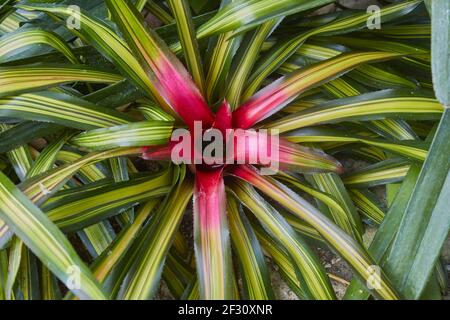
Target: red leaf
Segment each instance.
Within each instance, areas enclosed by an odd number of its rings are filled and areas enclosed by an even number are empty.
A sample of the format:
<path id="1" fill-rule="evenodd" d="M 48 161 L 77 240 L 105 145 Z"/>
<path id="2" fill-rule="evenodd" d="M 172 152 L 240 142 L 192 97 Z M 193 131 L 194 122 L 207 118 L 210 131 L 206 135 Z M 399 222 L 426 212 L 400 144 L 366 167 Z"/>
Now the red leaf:
<path id="1" fill-rule="evenodd" d="M 196 259 L 199 281 L 201 297 L 204 299 L 230 299 L 232 294 L 232 285 L 231 254 L 228 229 L 227 225 L 225 188 L 222 173 L 222 169 L 211 171 L 203 171 L 197 170 L 194 198 L 194 234 Z"/>

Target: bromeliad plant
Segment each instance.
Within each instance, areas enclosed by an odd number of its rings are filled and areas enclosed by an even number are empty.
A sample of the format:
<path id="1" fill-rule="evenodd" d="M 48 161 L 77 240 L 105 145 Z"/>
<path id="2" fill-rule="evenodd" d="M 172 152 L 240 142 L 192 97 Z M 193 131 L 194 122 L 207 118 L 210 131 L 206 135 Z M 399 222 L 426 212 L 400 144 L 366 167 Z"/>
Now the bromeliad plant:
<path id="1" fill-rule="evenodd" d="M 436 131 L 440 146 L 429 158 L 443 165 L 433 174 L 444 176 L 435 188 L 438 197 L 448 171 L 448 125 L 435 126 L 445 109 L 431 91 L 430 19 L 423 1 L 406 1 L 380 7 L 382 29 L 366 29 L 373 13 L 342 8 L 331 0 L 252 0 L 78 1 L 3 1 L 0 10 L 0 219 L 0 299 L 65 299 L 149 299 L 156 295 L 162 277 L 176 299 L 274 299 L 265 255 L 271 259 L 293 291 L 302 299 L 336 299 L 332 282 L 313 247 L 329 247 L 352 267 L 354 275 L 344 299 L 369 299 L 429 298 L 439 296 L 445 271 L 437 261 L 450 219 L 433 211 L 443 201 L 436 198 L 419 226 L 409 220 L 408 202 L 426 199 L 421 193 L 414 198 L 414 186 Z M 267 129 L 280 131 L 279 156 L 280 171 L 271 177 L 258 174 L 262 163 L 171 165 L 171 155 L 177 143 L 169 140 L 175 127 L 192 131 L 197 120 L 205 133 L 210 129 Z M 363 160 L 363 168 L 347 173 L 334 157 Z M 257 160 L 263 147 L 258 140 L 237 151 Z M 385 209 L 373 192 L 373 187 L 387 185 L 389 208 Z M 187 238 L 191 229 L 180 232 L 183 218 L 189 223 L 191 197 L 193 201 L 193 246 Z M 366 224 L 380 227 L 370 247 L 362 240 Z M 426 238 L 435 233 L 442 235 L 437 241 Z M 322 7 L 333 10 L 315 11 Z"/>

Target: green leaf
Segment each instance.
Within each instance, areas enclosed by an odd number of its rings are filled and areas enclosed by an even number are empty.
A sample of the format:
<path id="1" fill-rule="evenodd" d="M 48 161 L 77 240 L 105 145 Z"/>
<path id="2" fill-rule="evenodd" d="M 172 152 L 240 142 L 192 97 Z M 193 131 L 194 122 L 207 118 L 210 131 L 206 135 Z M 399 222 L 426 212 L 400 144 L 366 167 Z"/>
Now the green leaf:
<path id="1" fill-rule="evenodd" d="M 406 299 L 419 299 L 424 290 L 433 271 L 443 244 L 447 237 L 450 227 L 450 212 L 447 207 L 450 190 L 450 159 L 444 150 L 450 150 L 450 110 L 447 109 L 444 114 L 432 143 L 429 154 L 423 166 L 410 200 L 407 206 L 396 236 L 392 245 L 386 267 L 394 282 Z"/>
<path id="2" fill-rule="evenodd" d="M 399 226 L 404 215 L 405 210 L 409 201 L 419 174 L 420 168 L 416 165 L 412 165 L 399 190 L 396 194 L 395 198 L 388 211 L 385 218 L 379 227 L 371 244 L 370 243 L 369 251 L 375 260 L 382 266 L 385 264 L 387 255 L 390 247 L 396 235 Z M 357 278 L 353 278 L 345 294 L 344 299 L 356 300 L 369 299 L 370 294 L 366 287 L 366 285 Z"/>
<path id="3" fill-rule="evenodd" d="M 433 1 L 431 5 L 432 25 L 432 57 L 433 83 L 435 92 L 438 99 L 444 106 L 450 106 L 450 86 L 448 81 L 450 74 L 450 47 L 447 45 L 450 41 L 450 3 L 447 1 Z"/>

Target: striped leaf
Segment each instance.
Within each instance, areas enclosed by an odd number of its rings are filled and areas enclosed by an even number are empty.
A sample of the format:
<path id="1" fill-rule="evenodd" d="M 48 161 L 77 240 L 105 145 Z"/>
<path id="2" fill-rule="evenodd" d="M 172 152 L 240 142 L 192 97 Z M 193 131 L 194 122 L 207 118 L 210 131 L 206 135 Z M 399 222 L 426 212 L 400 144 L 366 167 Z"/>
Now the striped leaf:
<path id="1" fill-rule="evenodd" d="M 262 24 L 255 30 L 246 35 L 242 41 L 233 61 L 233 65 L 231 66 L 226 95 L 226 99 L 230 104 L 233 111 L 235 109 L 242 103 L 241 98 L 245 83 L 250 74 L 250 73 L 259 54 L 264 41 L 273 31 L 278 25 L 281 22 L 282 18 L 278 18 L 276 19 L 272 19 Z"/>
<path id="2" fill-rule="evenodd" d="M 233 36 L 233 32 L 231 31 L 219 35 L 209 41 L 207 56 L 208 59 L 207 63 L 206 88 L 206 96 L 209 103 L 212 104 L 223 101 L 225 92 L 228 84 L 227 78 L 230 70 L 232 61 L 234 56 L 242 41 L 242 35 Z M 236 0 L 223 0 L 221 3 L 221 8 L 232 2 Z"/>
<path id="3" fill-rule="evenodd" d="M 227 214 L 229 218 L 230 231 L 233 247 L 239 259 L 244 282 L 244 287 L 248 299 L 253 300 L 266 300 L 275 298 L 271 287 L 269 275 L 261 247 L 251 226 L 248 220 L 238 205 L 237 201 L 233 198 L 227 196 Z"/>
<path id="4" fill-rule="evenodd" d="M 180 180 L 177 186 L 172 190 L 163 206 L 158 211 L 152 220 L 143 231 L 140 242 L 141 244 L 136 252 L 137 255 L 121 288 L 119 294 L 119 298 L 124 299 L 141 300 L 151 298 L 156 292 L 165 260 L 177 229 L 178 228 L 185 209 L 192 195 L 193 185 L 190 180 L 184 178 L 184 173 L 181 173 Z"/>
<path id="5" fill-rule="evenodd" d="M 338 57 L 314 64 L 309 67 L 294 72 L 277 80 L 257 93 L 234 112 L 234 125 L 239 128 L 247 128 L 277 112 L 293 100 L 300 94 L 308 89 L 328 81 L 337 76 L 345 73 L 361 64 L 395 58 L 399 54 L 379 52 L 370 52 L 366 53 L 358 53 L 344 54 Z"/>
<path id="6" fill-rule="evenodd" d="M 392 153 L 417 161 L 422 161 L 425 159 L 429 147 L 427 142 L 415 141 L 392 141 L 384 139 L 375 139 L 357 135 L 350 134 L 339 132 L 341 131 L 325 128 L 305 128 L 291 131 L 286 135 L 286 139 L 292 142 L 298 143 L 311 142 L 317 143 L 318 142 L 360 142 L 372 146 L 380 148 Z"/>
<path id="7" fill-rule="evenodd" d="M 407 173 L 411 165 L 410 163 L 404 160 L 392 158 L 363 168 L 343 177 L 343 181 L 346 186 L 353 188 L 362 188 L 398 182 L 403 180 Z"/>
<path id="8" fill-rule="evenodd" d="M 351 225 L 353 218 L 348 219 L 346 209 L 342 202 L 338 200 L 336 196 L 332 193 L 326 192 L 317 189 L 317 186 L 314 188 L 304 183 L 302 183 L 298 177 L 292 176 L 285 173 L 279 173 L 276 178 L 312 196 L 331 209 L 330 216 L 332 216 L 337 224 L 346 232 L 351 235 L 354 233 L 353 228 L 358 229 Z M 291 225 L 295 229 L 299 232 L 317 240 L 321 240 L 320 237 L 316 231 L 294 216 L 289 214 L 285 214 L 284 217 Z M 357 230 L 358 233 L 361 232 Z"/>
<path id="9" fill-rule="evenodd" d="M 44 44 L 52 47 L 60 52 L 71 62 L 75 64 L 80 62 L 79 60 L 74 54 L 69 46 L 56 34 L 49 31 L 38 29 L 26 29 L 11 33 L 10 33 L 0 38 L 0 63 L 3 63 L 9 60 L 12 60 L 27 47 L 37 44 Z"/>
<path id="10" fill-rule="evenodd" d="M 134 239 L 138 236 L 140 229 L 150 215 L 157 204 L 160 201 L 156 199 L 151 199 L 142 206 L 136 215 L 135 220 L 121 231 L 107 249 L 102 254 L 98 256 L 90 267 L 93 274 L 102 285 L 112 270 L 123 257 L 132 244 Z M 70 292 L 65 298 L 65 300 L 73 299 L 74 297 Z"/>
<path id="11" fill-rule="evenodd" d="M 134 57 L 126 43 L 119 37 L 111 27 L 94 17 L 81 10 L 80 13 L 80 29 L 74 29 L 70 30 L 80 32 L 83 37 L 100 52 L 114 63 L 121 71 L 125 75 L 132 80 L 145 92 L 151 96 L 158 98 L 159 96 L 156 89 L 153 85 L 140 65 L 138 60 Z M 53 14 L 65 19 L 70 18 L 73 13 L 72 8 L 65 6 L 48 6 L 48 4 L 34 4 L 22 4 L 18 5 L 19 8 L 27 10 L 37 10 Z"/>
<path id="12" fill-rule="evenodd" d="M 86 101 L 68 94 L 51 92 L 29 93 L 0 98 L 0 117 L 15 117 L 21 119 L 51 122 L 78 129 L 90 129 L 102 127 L 109 127 L 117 125 L 129 123 L 131 119 L 128 117 L 116 111 L 101 107 L 95 105 Z"/>
<path id="13" fill-rule="evenodd" d="M 80 65 L 48 66 L 22 66 L 0 67 L 0 96 L 3 96 L 31 91 L 35 91 L 49 87 L 69 83 L 77 82 L 100 83 L 114 83 L 124 79 L 120 75 Z"/>
<path id="14" fill-rule="evenodd" d="M 418 59 L 418 60 L 431 62 L 430 51 L 422 47 L 411 44 L 400 42 L 391 41 L 387 41 L 383 39 L 375 39 L 377 40 L 352 37 L 333 36 L 327 38 L 338 43 L 348 46 L 364 50 L 368 49 L 387 51 L 400 53 L 410 55 L 414 57 L 413 59 Z M 411 61 L 412 58 L 409 56 L 402 58 L 407 61 Z M 418 63 L 417 62 L 413 60 L 414 63 Z"/>
<path id="15" fill-rule="evenodd" d="M 366 123 L 366 127 L 372 131 L 388 139 L 401 140 L 419 140 L 418 136 L 408 123 L 402 119 L 385 119 L 383 120 L 373 120 Z"/>
<path id="16" fill-rule="evenodd" d="M 91 150 L 106 150 L 114 148 L 124 147 L 152 146 L 165 144 L 169 141 L 173 127 L 173 122 L 152 120 L 154 121 L 150 121 L 138 122 L 106 128 L 92 130 L 80 134 L 70 140 L 71 143 L 79 147 Z"/>
<path id="17" fill-rule="evenodd" d="M 190 10 L 189 3 L 187 0 L 169 0 L 168 3 L 174 15 L 176 22 L 178 33 L 183 50 L 184 56 L 190 73 L 201 93 L 205 93 L 205 81 L 202 63 L 194 27 Z"/>
<path id="18" fill-rule="evenodd" d="M 88 183 L 106 179 L 109 174 L 105 168 L 101 164 L 103 163 L 98 163 L 94 164 L 88 164 L 84 166 L 80 167 L 78 172 L 76 172 L 76 176 L 83 182 Z M 76 162 L 86 154 L 74 149 L 64 148 L 58 152 L 57 157 L 57 163 L 63 165 L 69 163 Z M 116 159 L 112 158 L 110 159 Z"/>
<path id="19" fill-rule="evenodd" d="M 259 241 L 263 247 L 265 252 L 272 258 L 274 263 L 278 266 L 279 270 L 278 270 L 282 278 L 293 292 L 301 299 L 307 299 L 307 295 L 305 292 L 303 283 L 299 282 L 298 276 L 299 272 L 289 255 L 280 243 L 280 242 L 275 239 L 260 226 L 255 225 L 257 224 L 252 224 Z"/>
<path id="20" fill-rule="evenodd" d="M 166 265 L 163 271 L 163 278 L 173 296 L 177 299 L 181 299 L 181 297 L 185 291 L 186 287 L 190 284 L 193 279 L 195 279 L 195 272 L 191 268 L 179 255 L 175 253 L 171 250 L 167 257 Z"/>
<path id="21" fill-rule="evenodd" d="M 28 173 L 33 164 L 33 161 L 31 155 L 30 149 L 28 145 L 24 145 L 17 148 L 6 153 L 10 163 L 13 168 L 16 175 L 20 181 L 24 181 Z M 0 123 L 0 132 L 8 130 L 12 127 L 6 124 Z"/>
<path id="22" fill-rule="evenodd" d="M 58 152 L 63 146 L 69 138 L 71 134 L 65 133 L 56 139 L 45 148 L 39 155 L 36 159 L 33 165 L 27 173 L 27 177 L 30 178 L 38 175 L 52 168 L 56 160 Z"/>
<path id="23" fill-rule="evenodd" d="M 13 300 L 14 296 L 13 289 L 22 259 L 22 253 L 24 250 L 23 242 L 20 238 L 14 237 L 11 242 L 8 260 L 9 264 L 8 265 L 8 273 L 4 288 L 5 300 Z"/>
<path id="24" fill-rule="evenodd" d="M 7 299 L 14 299 L 13 287 L 17 287 L 18 289 L 17 295 L 21 295 L 26 301 L 34 298 L 39 298 L 37 294 L 39 290 L 36 286 L 36 282 L 32 278 L 32 274 L 35 275 L 36 265 L 33 257 L 30 256 L 29 251 L 23 244 L 22 240 L 14 236 L 11 241 L 12 243 L 12 249 L 10 250 L 9 257 L 8 275 L 6 281 L 5 295 Z M 30 149 L 27 144 L 10 151 L 6 154 L 17 176 L 21 181 L 25 180 L 34 164 L 31 155 Z M 7 232 L 8 227 L 6 224 L 3 231 L 5 237 L 11 237 L 12 233 Z M 0 123 L 0 131 L 10 127 Z M 4 242 L 9 241 L 6 238 L 1 241 Z"/>
<path id="25" fill-rule="evenodd" d="M 68 241 L 58 228 L 52 223 L 49 220 L 42 211 L 31 202 L 23 193 L 19 191 L 3 173 L 0 173 L 0 198 L 2 198 L 2 206 L 0 206 L 0 218 L 4 219 L 13 230 L 36 255 L 40 260 L 45 262 L 49 269 L 62 281 L 68 285 L 73 292 L 81 298 L 96 299 L 105 299 L 105 295 L 97 282 L 91 273 L 78 256 Z M 80 288 L 70 286 L 72 268 L 79 268 L 80 272 Z"/>
<path id="26" fill-rule="evenodd" d="M 106 249 L 114 238 L 115 234 L 109 222 L 106 220 L 86 228 L 78 232 L 78 235 L 92 257 L 96 257 Z M 106 175 L 94 165 L 87 165 L 89 166 L 82 167 L 77 175 L 79 178 L 81 174 L 85 180 L 83 182 L 89 183 L 104 179 Z M 56 157 L 59 163 L 65 163 L 75 161 L 82 157 L 82 154 L 65 150 L 57 152 Z"/>
<path id="27" fill-rule="evenodd" d="M 271 236 L 279 241 L 290 255 L 295 264 L 300 271 L 299 279 L 303 279 L 306 285 L 305 290 L 309 298 L 324 300 L 336 299 L 333 289 L 323 267 L 317 257 L 301 237 L 293 231 L 293 230 L 278 212 L 271 206 L 250 186 L 241 182 L 237 182 L 232 184 L 232 190 L 244 205 L 249 208 L 267 230 L 270 232 Z"/>
<path id="28" fill-rule="evenodd" d="M 374 194 L 368 190 L 364 189 L 361 190 L 357 189 L 350 189 L 349 193 L 352 200 L 358 208 L 359 211 L 365 216 L 377 224 L 381 224 L 385 216 L 385 214 Z"/>
<path id="29" fill-rule="evenodd" d="M 253 76 L 249 80 L 244 96 L 248 98 L 258 89 L 264 79 L 279 67 L 310 37 L 316 35 L 325 35 L 346 33 L 367 27 L 368 22 L 371 18 L 372 13 L 364 11 L 337 20 L 310 30 L 299 35 L 286 40 L 277 45 L 266 54 L 261 57 L 260 61 L 256 66 L 253 72 Z M 380 20 L 382 24 L 398 17 L 406 14 L 418 6 L 422 0 L 410 1 L 383 7 L 380 11 Z"/>
<path id="30" fill-rule="evenodd" d="M 72 163 L 69 163 L 27 180 L 21 184 L 20 188 L 34 203 L 41 204 L 66 183 L 68 179 L 84 166 L 96 163 L 100 161 L 114 157 L 127 156 L 141 154 L 143 148 L 121 148 L 100 152 L 92 153 L 87 155 Z"/>
<path id="31" fill-rule="evenodd" d="M 30 169 L 27 173 L 28 178 L 38 175 L 52 168 L 55 164 L 56 156 L 58 152 L 66 142 L 70 135 L 70 133 L 63 133 L 60 137 L 56 138 L 54 142 L 50 143 L 38 156 Z M 59 288 L 57 288 L 57 282 L 55 277 L 45 265 L 41 265 L 39 273 L 43 280 L 40 284 L 41 288 L 42 299 L 51 298 L 55 298 L 59 296 Z M 24 253 L 25 260 L 21 262 L 23 267 L 24 266 L 29 270 L 31 266 L 30 263 L 33 259 L 27 249 Z M 37 273 L 36 267 L 34 271 L 34 273 Z M 28 270 L 22 270 L 22 272 L 26 271 Z"/>
<path id="32" fill-rule="evenodd" d="M 85 191 L 83 187 L 71 191 L 58 199 L 43 207 L 46 212 L 48 217 L 61 229 L 67 231 L 78 230 L 114 215 L 138 203 L 148 199 L 165 195 L 170 189 L 170 184 L 172 177 L 170 169 L 165 171 L 154 176 L 131 179 L 127 181 L 115 183 L 109 183 L 93 189 L 89 188 Z"/>
<path id="33" fill-rule="evenodd" d="M 61 129 L 61 127 L 55 124 L 45 122 L 25 121 L 15 125 L 7 130 L 0 132 L 0 153 L 8 152 L 8 151 L 12 150 L 37 138 L 39 138 L 47 134 L 51 134 L 55 133 Z"/>
<path id="34" fill-rule="evenodd" d="M 127 163 L 128 159 L 124 157 L 119 158 L 113 158 L 109 160 L 111 170 L 114 181 L 119 182 L 124 181 L 128 181 L 130 178 L 130 174 L 129 169 Z M 130 224 L 133 220 L 134 214 L 134 208 L 131 208 L 119 215 L 117 219 L 119 223 L 123 226 Z M 131 164 L 133 172 L 137 172 L 134 167 L 135 166 Z"/>
<path id="35" fill-rule="evenodd" d="M 405 24 L 397 26 L 395 25 L 391 26 L 387 26 L 378 30 L 369 30 L 365 32 L 376 35 L 380 35 L 384 37 L 396 39 L 401 40 L 415 39 L 417 40 L 422 39 L 429 40 L 431 37 L 431 24 L 422 24 L 418 23 L 416 24 Z"/>
<path id="36" fill-rule="evenodd" d="M 354 159 L 363 160 L 370 163 L 386 160 L 387 156 L 383 151 L 375 147 L 366 146 L 362 145 L 354 144 L 345 144 L 334 149 L 330 149 L 326 150 L 332 154 L 337 154 L 341 153 L 343 155 L 347 155 Z"/>
<path id="37" fill-rule="evenodd" d="M 356 211 L 356 209 L 341 179 L 338 175 L 331 173 L 325 173 L 323 174 L 314 174 L 307 178 L 311 183 L 314 186 L 321 191 L 334 196 L 343 210 L 342 211 L 333 206 L 325 204 L 325 207 L 319 203 L 319 207 L 322 212 L 329 211 L 334 220 L 337 225 L 351 236 L 357 241 L 363 243 L 362 238 L 363 228 L 362 223 Z"/>
<path id="38" fill-rule="evenodd" d="M 9 227 L 6 222 L 0 219 L 0 249 L 3 250 L 7 245 L 13 236 L 14 235 L 12 231 Z"/>
<path id="39" fill-rule="evenodd" d="M 270 178 L 264 178 L 256 174 L 253 168 L 241 166 L 233 170 L 233 174 L 244 180 L 248 181 L 274 200 L 280 203 L 289 210 L 317 230 L 321 235 L 349 264 L 360 277 L 366 280 L 373 275 L 372 269 L 375 264 L 373 260 L 364 248 L 356 242 L 321 213 L 317 209 L 286 187 Z M 385 299 L 399 299 L 397 294 L 383 272 L 381 272 L 379 279 L 379 286 L 373 290 L 378 295 Z"/>
<path id="40" fill-rule="evenodd" d="M 284 218 L 294 230 L 302 235 L 311 241 L 312 243 L 325 244 L 324 240 L 323 239 L 317 231 L 302 220 L 288 212 L 286 212 L 280 211 Z"/>
<path id="41" fill-rule="evenodd" d="M 363 65 L 348 73 L 346 77 L 350 78 L 365 86 L 383 89 L 392 88 L 404 88 L 417 89 L 417 82 L 383 65 L 379 64 L 375 66 L 369 65 Z M 290 72 L 309 64 L 309 60 L 316 61 L 322 61 L 339 55 L 348 50 L 347 48 L 339 46 L 335 49 L 319 43 L 319 45 L 313 44 L 303 44 L 297 52 L 293 55 L 292 60 L 290 60 L 281 66 L 282 72 Z M 342 79 L 338 79 L 332 82 L 346 81 Z M 306 57 L 307 63 L 302 62 Z M 381 51 L 380 47 L 374 49 Z"/>
<path id="42" fill-rule="evenodd" d="M 174 121 L 175 119 L 170 115 L 166 113 L 159 107 L 149 103 L 146 101 L 147 102 L 140 103 L 138 109 L 143 115 L 147 120 L 151 120 L 170 121 Z"/>
<path id="43" fill-rule="evenodd" d="M 113 19 L 119 27 L 132 51 L 138 56 L 142 66 L 157 89 L 159 94 L 163 99 L 171 108 L 189 127 L 193 127 L 193 121 L 202 121 L 205 126 L 213 124 L 213 115 L 187 71 L 181 63 L 172 53 L 159 37 L 153 30 L 146 28 L 138 11 L 123 0 L 120 1 L 108 2 L 108 7 L 113 15 Z M 189 101 L 190 108 L 186 108 L 186 101 Z"/>
<path id="44" fill-rule="evenodd" d="M 155 0 L 148 0 L 145 5 L 145 8 L 152 14 L 165 24 L 169 24 L 175 21 L 174 20 L 174 19 L 168 11 L 169 11 L 163 3 L 159 3 L 154 1 Z"/>
<path id="45" fill-rule="evenodd" d="M 369 248 L 369 251 L 375 260 L 382 266 L 385 264 L 389 249 L 396 235 L 399 226 L 403 217 L 405 210 L 410 199 L 420 171 L 420 169 L 417 165 L 413 165 L 408 173 L 387 213 L 385 218 L 379 228 Z M 366 288 L 365 284 L 355 277 L 351 282 L 343 299 L 356 300 L 369 299 L 370 293 Z"/>
<path id="46" fill-rule="evenodd" d="M 241 0 L 232 2 L 220 9 L 216 15 L 197 30 L 197 38 L 202 38 L 232 30 L 236 33 L 252 28 L 270 19 L 285 16 L 304 11 L 330 3 L 332 0 L 315 0 L 311 1 L 301 0 L 282 0 L 274 2 L 269 0 Z"/>

